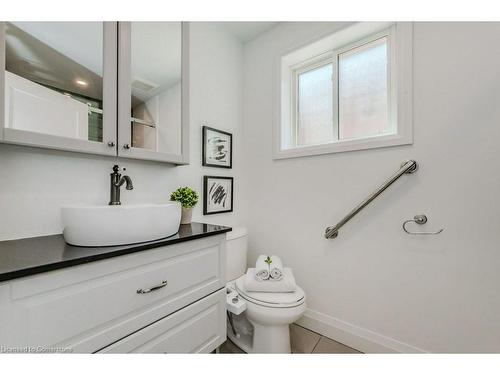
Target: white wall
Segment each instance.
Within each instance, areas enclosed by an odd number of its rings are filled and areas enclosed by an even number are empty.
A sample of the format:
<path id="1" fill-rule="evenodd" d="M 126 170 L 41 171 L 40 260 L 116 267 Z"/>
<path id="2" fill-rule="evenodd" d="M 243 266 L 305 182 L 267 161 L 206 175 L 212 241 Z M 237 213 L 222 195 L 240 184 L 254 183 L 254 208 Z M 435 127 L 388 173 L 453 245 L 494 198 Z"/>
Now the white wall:
<path id="1" fill-rule="evenodd" d="M 5 145 L 0 145 L 0 240 L 50 234 L 61 233 L 60 210 L 61 205 L 75 203 L 106 204 L 109 200 L 109 174 L 114 163 L 125 166 L 134 183 L 134 191 L 122 191 L 122 203 L 169 201 L 170 192 L 180 186 L 191 186 L 202 195 L 202 178 L 203 174 L 230 175 L 235 176 L 235 213 L 203 216 L 201 199 L 193 214 L 194 220 L 221 224 L 234 225 L 240 222 L 242 197 L 239 190 L 238 178 L 241 174 L 242 162 L 241 132 L 242 118 L 241 92 L 242 82 L 242 44 L 222 26 L 210 23 L 193 23 L 191 27 L 191 74 L 190 121 L 191 127 L 190 166 L 176 167 L 164 164 L 87 155 Z M 235 144 L 233 160 L 234 170 L 227 170 L 201 167 L 201 126 L 205 124 L 233 132 Z"/>
<path id="2" fill-rule="evenodd" d="M 500 23 L 416 23 L 414 30 L 414 145 L 276 161 L 272 160 L 272 140 L 275 62 L 280 54 L 340 28 L 336 23 L 300 24 L 292 23 L 280 25 L 244 46 L 244 138 L 246 198 L 252 204 L 248 206 L 251 261 L 260 253 L 274 253 L 283 257 L 285 264 L 294 268 L 296 278 L 307 294 L 308 312 L 302 323 L 363 350 L 371 351 L 500 352 L 500 300 L 498 289 L 500 282 L 500 156 Z M 400 163 L 410 158 L 417 159 L 421 168 L 417 173 L 401 179 L 342 229 L 337 240 L 323 239 L 324 228 L 335 223 L 398 168 Z M 402 221 L 421 213 L 428 214 L 429 223 L 421 229 L 446 228 L 440 236 L 409 236 L 400 229 Z"/>

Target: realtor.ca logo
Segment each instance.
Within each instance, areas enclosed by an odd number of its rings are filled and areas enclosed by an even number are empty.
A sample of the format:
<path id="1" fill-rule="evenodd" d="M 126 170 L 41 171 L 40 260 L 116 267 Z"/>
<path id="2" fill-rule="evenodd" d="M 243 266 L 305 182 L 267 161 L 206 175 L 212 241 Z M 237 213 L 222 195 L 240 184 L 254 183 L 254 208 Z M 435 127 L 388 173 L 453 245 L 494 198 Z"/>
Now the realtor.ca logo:
<path id="1" fill-rule="evenodd" d="M 31 346 L 15 347 L 11 347 L 0 345 L 0 353 L 72 353 L 74 349 L 70 348 L 47 347 L 43 346 Z"/>

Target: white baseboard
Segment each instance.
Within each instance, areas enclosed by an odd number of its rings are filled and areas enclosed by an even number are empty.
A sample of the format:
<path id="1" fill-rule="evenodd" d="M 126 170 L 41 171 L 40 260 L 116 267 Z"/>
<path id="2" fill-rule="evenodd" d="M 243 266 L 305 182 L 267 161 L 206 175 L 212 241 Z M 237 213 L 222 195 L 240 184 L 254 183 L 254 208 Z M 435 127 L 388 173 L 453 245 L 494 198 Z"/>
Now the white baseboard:
<path id="1" fill-rule="evenodd" d="M 300 320 L 295 323 L 299 325 L 351 347 L 364 353 L 427 353 L 424 350 L 377 333 L 348 323 L 311 309 L 307 309 L 304 315 Z"/>

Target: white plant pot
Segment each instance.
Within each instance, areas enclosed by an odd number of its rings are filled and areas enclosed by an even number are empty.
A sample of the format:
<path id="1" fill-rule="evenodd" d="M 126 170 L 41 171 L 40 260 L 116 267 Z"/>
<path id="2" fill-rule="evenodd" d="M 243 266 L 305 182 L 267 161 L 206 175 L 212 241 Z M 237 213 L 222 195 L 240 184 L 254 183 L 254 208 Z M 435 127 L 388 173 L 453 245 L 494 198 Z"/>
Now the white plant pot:
<path id="1" fill-rule="evenodd" d="M 192 219 L 192 208 L 186 208 L 182 207 L 181 224 L 190 224 Z"/>

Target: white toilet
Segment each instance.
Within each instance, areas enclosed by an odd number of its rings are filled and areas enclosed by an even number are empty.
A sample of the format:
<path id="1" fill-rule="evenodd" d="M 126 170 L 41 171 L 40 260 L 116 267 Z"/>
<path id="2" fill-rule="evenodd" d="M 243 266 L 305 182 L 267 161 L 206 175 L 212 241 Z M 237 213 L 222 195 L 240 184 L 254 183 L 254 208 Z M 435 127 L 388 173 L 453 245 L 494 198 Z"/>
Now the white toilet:
<path id="1" fill-rule="evenodd" d="M 247 353 L 291 353 L 290 343 L 289 325 L 299 319 L 303 314 L 306 308 L 304 291 L 299 287 L 293 293 L 279 293 L 249 292 L 245 290 L 243 281 L 247 268 L 247 232 L 245 228 L 234 228 L 233 231 L 227 233 L 227 246 L 226 253 L 227 265 L 226 269 L 227 275 L 227 291 L 228 325 L 227 334 L 231 341 Z"/>

